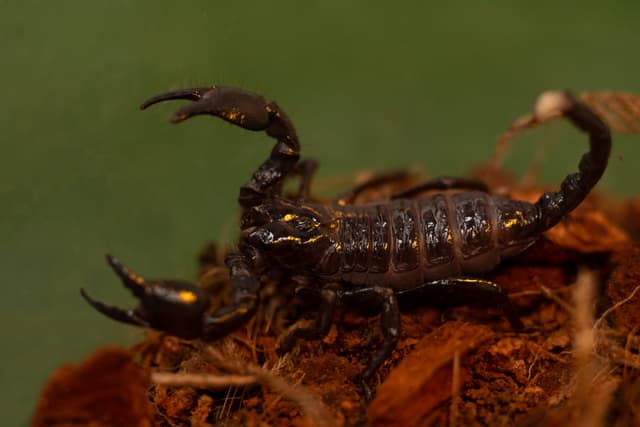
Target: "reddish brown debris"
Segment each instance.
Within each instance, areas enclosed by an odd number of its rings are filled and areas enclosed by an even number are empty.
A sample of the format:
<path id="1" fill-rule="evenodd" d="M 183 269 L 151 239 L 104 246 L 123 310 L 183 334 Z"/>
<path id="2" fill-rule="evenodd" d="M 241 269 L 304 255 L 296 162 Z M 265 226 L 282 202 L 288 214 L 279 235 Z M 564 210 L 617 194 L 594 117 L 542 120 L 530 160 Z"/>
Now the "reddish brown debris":
<path id="1" fill-rule="evenodd" d="M 640 241 L 640 198 L 635 198 L 624 204 L 613 213 L 618 216 L 619 221 L 625 229 L 635 241 Z"/>
<path id="2" fill-rule="evenodd" d="M 611 320 L 615 323 L 616 329 L 625 334 L 640 326 L 640 293 L 636 288 L 640 287 L 640 246 L 634 246 L 628 250 L 618 253 L 613 259 L 613 263 L 615 267 L 612 272 L 607 287 L 607 293 L 611 301 L 611 305 L 620 304 L 611 314 Z"/>
<path id="3" fill-rule="evenodd" d="M 150 385 L 149 373 L 133 361 L 133 353 L 124 349 L 107 347 L 97 350 L 79 365 L 64 365 L 53 374 L 48 383 L 42 391 L 32 423 L 32 427 L 77 427 L 81 426 L 94 427 L 153 427 L 153 411 L 147 397 L 147 391 Z"/>
<path id="4" fill-rule="evenodd" d="M 494 334 L 488 327 L 457 322 L 447 322 L 418 342 L 413 350 L 391 373 L 377 391 L 377 396 L 368 409 L 369 420 L 372 426 L 407 426 L 418 425 L 439 405 L 451 398 L 453 374 L 452 369 L 454 357 L 465 357 L 468 352 L 475 349 L 483 342 L 491 338 Z M 458 373 L 459 381 L 464 382 L 469 381 L 469 370 L 464 361 Z"/>

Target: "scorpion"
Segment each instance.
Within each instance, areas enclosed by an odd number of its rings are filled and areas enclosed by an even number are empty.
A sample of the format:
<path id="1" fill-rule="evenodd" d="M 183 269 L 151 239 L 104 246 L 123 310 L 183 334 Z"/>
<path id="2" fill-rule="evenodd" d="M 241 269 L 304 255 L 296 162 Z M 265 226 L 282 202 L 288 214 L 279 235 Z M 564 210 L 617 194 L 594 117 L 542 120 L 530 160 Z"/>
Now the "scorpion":
<path id="1" fill-rule="evenodd" d="M 250 131 L 263 131 L 276 141 L 270 155 L 240 189 L 241 231 L 236 251 L 225 256 L 232 289 L 231 304 L 213 312 L 210 295 L 200 286 L 181 280 L 147 280 L 127 268 L 114 257 L 107 254 L 107 262 L 139 302 L 137 307 L 126 310 L 94 300 L 81 288 L 83 298 L 98 311 L 114 320 L 160 331 L 186 339 L 214 340 L 226 336 L 246 323 L 256 313 L 264 280 L 269 272 L 280 272 L 280 277 L 297 278 L 295 294 L 314 299 L 317 312 L 311 326 L 292 327 L 279 338 L 279 351 L 290 351 L 298 339 L 320 339 L 329 332 L 337 303 L 354 306 L 369 304 L 380 312 L 382 343 L 369 359 L 359 376 L 365 396 L 371 397 L 369 380 L 394 349 L 402 331 L 398 298 L 405 296 L 467 304 L 475 302 L 500 308 L 514 330 L 521 330 L 523 325 L 514 306 L 498 284 L 479 277 L 495 268 L 504 259 L 522 252 L 581 203 L 599 180 L 606 168 L 611 148 L 611 135 L 608 127 L 590 108 L 569 92 L 545 92 L 539 97 L 534 110 L 533 123 L 562 116 L 589 136 L 589 151 L 582 156 L 576 173 L 566 176 L 557 192 L 546 192 L 534 203 L 493 195 L 482 181 L 466 178 L 439 177 L 400 191 L 381 201 L 355 205 L 357 195 L 393 177 L 382 175 L 361 184 L 328 204 L 308 201 L 310 183 L 316 162 L 300 158 L 300 144 L 291 121 L 279 106 L 257 94 L 234 87 L 211 86 L 178 90 L 154 96 L 142 104 L 141 109 L 169 100 L 192 100 L 174 114 L 170 121 L 176 124 L 196 115 L 212 115 Z M 300 174 L 300 189 L 297 195 L 287 197 L 282 190 L 286 177 Z"/>

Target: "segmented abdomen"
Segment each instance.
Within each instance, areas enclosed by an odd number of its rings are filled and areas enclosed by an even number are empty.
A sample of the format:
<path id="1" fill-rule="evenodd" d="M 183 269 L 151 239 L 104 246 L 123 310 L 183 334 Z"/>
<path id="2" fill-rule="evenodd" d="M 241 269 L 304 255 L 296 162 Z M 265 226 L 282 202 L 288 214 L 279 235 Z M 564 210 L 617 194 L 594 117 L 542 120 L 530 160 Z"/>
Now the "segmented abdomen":
<path id="1" fill-rule="evenodd" d="M 498 264 L 503 257 L 519 252 L 535 240 L 531 233 L 536 215 L 533 205 L 508 199 L 496 198 L 481 192 L 463 192 L 450 194 L 440 194 L 412 200 L 402 199 L 383 204 L 336 208 L 337 227 L 336 244 L 331 248 L 318 267 L 319 272 L 336 280 L 342 280 L 356 284 L 382 284 L 399 289 L 415 286 L 424 282 L 453 276 L 479 274 L 490 270 Z"/>

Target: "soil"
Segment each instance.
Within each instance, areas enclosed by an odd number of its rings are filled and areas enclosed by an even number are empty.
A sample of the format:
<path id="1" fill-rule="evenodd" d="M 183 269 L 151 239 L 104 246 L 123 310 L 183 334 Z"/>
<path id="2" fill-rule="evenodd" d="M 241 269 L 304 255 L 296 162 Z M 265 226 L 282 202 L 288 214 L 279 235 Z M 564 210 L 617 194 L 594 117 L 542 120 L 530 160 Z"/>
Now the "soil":
<path id="1" fill-rule="evenodd" d="M 445 309 L 419 304 L 402 312 L 402 336 L 391 357 L 385 362 L 370 384 L 376 397 L 365 403 L 357 376 L 382 339 L 377 317 L 345 307 L 338 312 L 329 335 L 320 341 L 300 341 L 292 352 L 281 357 L 276 351 L 277 338 L 295 318 L 290 290 L 281 283 L 268 283 L 264 290 L 261 310 L 252 322 L 226 338 L 215 342 L 187 341 L 153 332 L 132 349 L 100 349 L 79 365 L 62 367 L 51 378 L 38 403 L 32 426 L 359 426 L 459 426 L 640 425 L 640 339 L 637 335 L 640 323 L 640 200 L 617 202 L 596 193 L 524 253 L 504 263 L 487 277 L 503 286 L 521 314 L 526 329 L 515 333 L 500 312 L 490 307 L 457 307 Z M 214 300 L 223 306 L 228 296 L 228 277 L 222 263 L 223 252 L 210 244 L 200 256 L 200 283 L 211 291 Z M 506 188 L 515 199 L 535 200 L 545 188 L 520 188 L 502 174 L 489 174 L 481 172 L 492 188 Z M 379 187 L 368 199 L 382 198 L 391 189 Z"/>

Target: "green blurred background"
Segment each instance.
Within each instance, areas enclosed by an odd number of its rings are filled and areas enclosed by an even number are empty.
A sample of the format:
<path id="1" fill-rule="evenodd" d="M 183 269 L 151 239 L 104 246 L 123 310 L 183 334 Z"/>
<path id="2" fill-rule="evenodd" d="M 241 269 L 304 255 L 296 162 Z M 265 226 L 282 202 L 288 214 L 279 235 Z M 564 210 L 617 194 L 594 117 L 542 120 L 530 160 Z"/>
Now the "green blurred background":
<path id="1" fill-rule="evenodd" d="M 134 304 L 102 260 L 104 252 L 112 252 L 144 276 L 194 278 L 196 253 L 209 240 L 232 242 L 237 232 L 237 190 L 271 149 L 271 140 L 204 116 L 175 127 L 166 121 L 177 105 L 163 105 L 141 114 L 137 108 L 146 97 L 172 89 L 215 83 L 245 87 L 276 100 L 293 119 L 303 144 L 303 155 L 320 159 L 319 177 L 351 177 L 358 170 L 422 166 L 430 174 L 459 174 L 490 157 L 497 135 L 516 117 L 529 111 L 538 92 L 554 88 L 572 88 L 576 91 L 610 89 L 640 92 L 640 2 L 583 1 L 574 6 L 557 2 L 431 2 L 377 3 L 369 1 L 279 2 L 149 1 L 36 1 L 0 1 L 1 104 L 2 141 L 0 155 L 0 252 L 3 296 L 0 300 L 2 359 L 0 367 L 1 412 L 6 425 L 27 426 L 41 387 L 52 371 L 62 363 L 81 360 L 92 349 L 110 343 L 131 344 L 140 338 L 139 331 L 101 317 L 81 300 L 77 288 L 84 287 L 99 299 L 125 306 Z M 609 170 L 600 188 L 625 196 L 637 191 L 640 140 L 616 138 Z M 574 169 L 587 144 L 573 131 L 550 147 L 540 179 L 552 184 Z M 512 171 L 524 170 L 545 133 L 515 145 L 508 163 Z"/>

